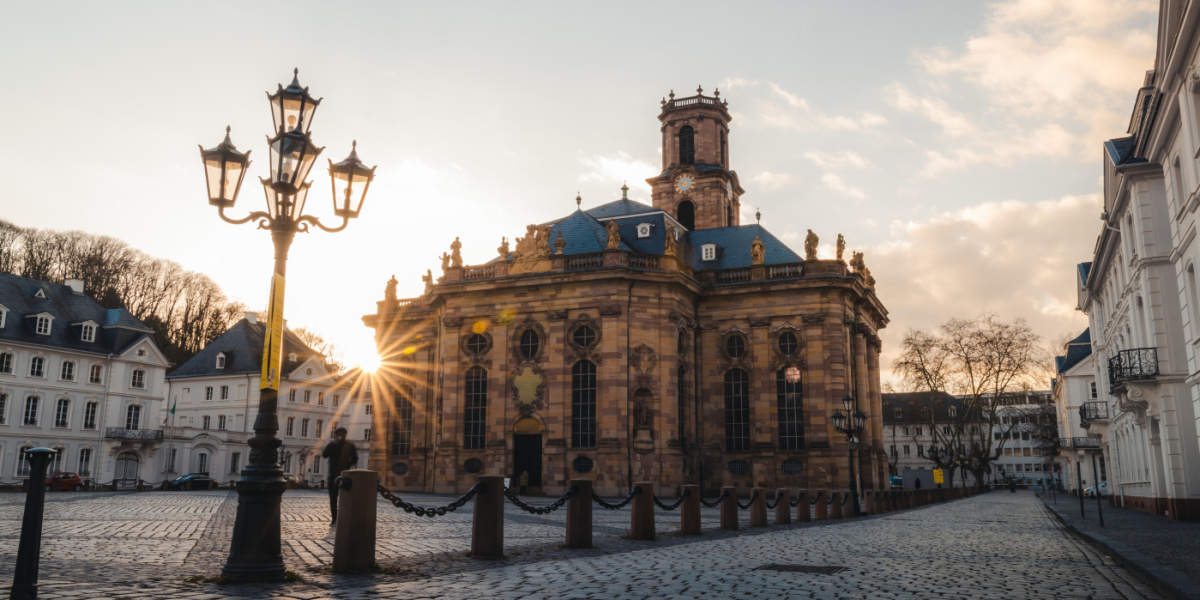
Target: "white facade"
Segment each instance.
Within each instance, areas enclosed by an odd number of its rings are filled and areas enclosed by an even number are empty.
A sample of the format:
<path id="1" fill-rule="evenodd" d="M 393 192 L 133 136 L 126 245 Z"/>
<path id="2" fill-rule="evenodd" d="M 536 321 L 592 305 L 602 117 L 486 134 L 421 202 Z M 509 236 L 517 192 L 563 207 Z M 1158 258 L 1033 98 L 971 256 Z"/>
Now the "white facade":
<path id="1" fill-rule="evenodd" d="M 1081 408 L 1087 405 L 1089 415 L 1097 418 L 1107 414 L 1107 407 L 1099 398 L 1099 387 L 1096 380 L 1097 367 L 1094 356 L 1090 351 L 1090 341 L 1086 357 L 1057 373 L 1053 392 L 1061 441 L 1059 455 L 1055 460 L 1061 475 L 1061 485 L 1068 491 L 1078 491 L 1081 479 L 1084 488 L 1095 486 L 1095 478 L 1091 469 L 1091 453 L 1099 453 L 1099 442 L 1093 449 L 1088 430 L 1083 427 Z M 1105 463 L 1102 453 L 1098 458 L 1097 467 Z M 1103 410 L 1095 410 L 1103 405 Z"/>

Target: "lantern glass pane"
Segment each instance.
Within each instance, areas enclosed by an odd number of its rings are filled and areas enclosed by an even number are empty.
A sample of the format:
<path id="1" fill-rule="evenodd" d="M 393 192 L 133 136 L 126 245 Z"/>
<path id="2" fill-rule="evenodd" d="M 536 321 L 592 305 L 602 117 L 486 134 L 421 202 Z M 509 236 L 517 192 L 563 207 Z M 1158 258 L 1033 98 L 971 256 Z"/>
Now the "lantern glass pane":
<path id="1" fill-rule="evenodd" d="M 226 171 L 225 186 L 223 192 L 223 200 L 231 204 L 235 201 L 238 190 L 240 186 L 241 180 L 244 176 L 247 165 L 245 162 L 228 160 L 226 162 Z"/>
<path id="2" fill-rule="evenodd" d="M 299 189 L 292 199 L 291 210 L 292 219 L 297 218 L 303 214 L 306 198 L 311 184 L 306 184 Z"/>
<path id="3" fill-rule="evenodd" d="M 271 142 L 271 176 L 272 182 L 298 186 L 304 182 L 320 150 L 310 144 L 306 139 L 294 136 L 286 135 Z"/>
<path id="4" fill-rule="evenodd" d="M 209 200 L 219 200 L 223 198 L 221 191 L 221 187 L 222 161 L 220 155 L 206 155 L 204 158 L 205 172 L 207 181 Z"/>
<path id="5" fill-rule="evenodd" d="M 295 96 L 285 93 L 271 101 L 272 116 L 277 134 L 280 130 L 287 131 L 292 131 L 302 119 L 303 125 L 301 131 L 306 134 L 310 130 L 312 118 L 316 108 L 315 104 L 301 96 Z"/>
<path id="6" fill-rule="evenodd" d="M 279 194 L 273 188 L 270 181 L 262 180 L 265 195 L 267 210 L 273 219 L 279 217 L 279 201 L 278 203 Z"/>

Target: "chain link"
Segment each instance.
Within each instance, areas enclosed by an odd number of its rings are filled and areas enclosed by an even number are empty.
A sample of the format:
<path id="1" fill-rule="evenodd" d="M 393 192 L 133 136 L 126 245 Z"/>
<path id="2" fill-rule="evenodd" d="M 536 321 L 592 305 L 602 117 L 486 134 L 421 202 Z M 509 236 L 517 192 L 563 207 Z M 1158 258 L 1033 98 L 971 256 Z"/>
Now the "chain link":
<path id="1" fill-rule="evenodd" d="M 804 492 L 799 492 L 795 500 L 790 501 L 790 506 L 794 507 L 798 506 L 804 499 L 807 493 Z"/>
<path id="2" fill-rule="evenodd" d="M 812 499 L 810 501 L 810 505 L 814 507 L 817 503 L 821 494 L 819 491 L 818 494 L 814 495 Z"/>
<path id="3" fill-rule="evenodd" d="M 548 514 L 560 508 L 567 503 L 567 501 L 579 491 L 577 486 L 571 486 L 564 495 L 559 498 L 554 502 L 545 506 L 536 506 L 530 505 L 524 502 L 515 494 L 510 489 L 505 488 L 504 493 L 507 498 L 515 505 L 523 510 L 532 514 Z"/>
<path id="4" fill-rule="evenodd" d="M 635 486 L 629 495 L 622 501 L 615 504 L 609 503 L 604 500 L 593 491 L 592 494 L 592 499 L 603 508 L 611 510 L 615 510 L 623 508 L 629 504 L 637 494 L 642 493 L 642 488 L 639 486 Z"/>
<path id="5" fill-rule="evenodd" d="M 752 495 L 746 504 L 742 505 L 741 503 L 737 503 L 739 509 L 744 510 L 748 510 L 757 498 L 759 493 L 758 491 L 754 491 Z"/>
<path id="6" fill-rule="evenodd" d="M 686 497 L 690 496 L 691 490 L 684 490 L 682 495 L 673 504 L 669 505 L 664 504 L 657 496 L 653 497 L 654 502 L 660 509 L 668 511 L 674 510 L 680 506 Z"/>
<path id="7" fill-rule="evenodd" d="M 770 510 L 774 510 L 778 505 L 782 498 L 782 496 L 777 496 L 774 502 L 767 501 L 765 504 L 766 508 Z"/>
<path id="8" fill-rule="evenodd" d="M 454 511 L 466 504 L 478 493 L 486 490 L 486 484 L 478 483 L 465 494 L 447 506 L 426 508 L 414 505 L 405 501 L 388 491 L 381 483 L 377 483 L 377 490 L 380 495 L 394 505 L 408 513 L 413 513 L 419 516 L 430 517 L 441 516 Z"/>
<path id="9" fill-rule="evenodd" d="M 712 501 L 707 501 L 702 498 L 700 500 L 701 504 L 707 507 L 712 508 L 717 508 L 724 499 L 728 497 L 729 493 L 728 490 L 724 490 L 718 497 Z"/>

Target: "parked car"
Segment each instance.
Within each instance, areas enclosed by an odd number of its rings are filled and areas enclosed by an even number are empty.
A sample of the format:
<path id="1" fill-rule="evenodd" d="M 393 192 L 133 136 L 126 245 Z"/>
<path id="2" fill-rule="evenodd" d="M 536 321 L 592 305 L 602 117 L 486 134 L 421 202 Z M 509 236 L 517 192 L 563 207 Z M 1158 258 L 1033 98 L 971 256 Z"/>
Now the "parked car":
<path id="1" fill-rule="evenodd" d="M 890 488 L 893 489 L 903 489 L 903 479 L 901 476 L 891 475 L 889 480 Z"/>
<path id="2" fill-rule="evenodd" d="M 1108 482 L 1106 481 L 1099 484 L 1099 492 L 1101 497 L 1108 497 Z M 1096 497 L 1097 493 L 1095 486 L 1085 489 L 1085 497 Z"/>
<path id="3" fill-rule="evenodd" d="M 188 474 L 177 478 L 168 483 L 168 489 L 173 490 L 203 490 L 214 489 L 216 486 L 216 482 L 206 474 Z"/>
<path id="4" fill-rule="evenodd" d="M 52 491 L 71 490 L 78 491 L 82 490 L 83 481 L 78 474 L 71 472 L 56 472 L 47 477 L 45 482 L 47 491 Z"/>

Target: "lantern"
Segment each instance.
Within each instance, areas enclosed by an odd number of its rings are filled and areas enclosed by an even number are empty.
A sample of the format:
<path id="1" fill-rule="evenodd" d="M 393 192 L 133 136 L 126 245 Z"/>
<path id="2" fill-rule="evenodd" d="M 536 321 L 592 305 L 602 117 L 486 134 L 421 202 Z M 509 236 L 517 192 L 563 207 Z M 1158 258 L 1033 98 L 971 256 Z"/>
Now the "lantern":
<path id="1" fill-rule="evenodd" d="M 299 188 L 295 194 L 286 194 L 278 192 L 270 181 L 260 178 L 260 182 L 263 183 L 268 211 L 273 220 L 282 217 L 294 221 L 302 215 L 307 196 L 311 183 L 306 183 Z"/>
<path id="2" fill-rule="evenodd" d="M 243 153 L 238 151 L 229 138 L 230 127 L 227 126 L 225 139 L 216 147 L 206 151 L 201 145 L 200 149 L 205 170 L 210 205 L 226 208 L 234 205 L 246 170 L 250 163 L 249 157 L 250 151 Z"/>
<path id="3" fill-rule="evenodd" d="M 302 187 L 315 160 L 324 148 L 315 147 L 309 135 L 298 126 L 290 131 L 282 132 L 273 139 L 268 139 L 271 155 L 271 182 L 276 191 L 285 194 L 295 194 Z"/>
<path id="4" fill-rule="evenodd" d="M 376 167 L 367 168 L 359 159 L 356 152 L 356 141 L 353 141 L 351 154 L 342 161 L 336 164 L 329 160 L 329 172 L 331 180 L 335 215 L 348 219 L 357 217 L 360 210 L 368 188 L 373 178 Z"/>
<path id="5" fill-rule="evenodd" d="M 308 134 L 313 117 L 321 99 L 314 99 L 309 95 L 307 87 L 301 87 L 298 81 L 298 69 L 294 69 L 294 80 L 285 89 L 280 84 L 276 94 L 268 94 L 272 110 L 272 116 L 277 134 L 293 130 L 300 126 L 302 133 Z"/>

